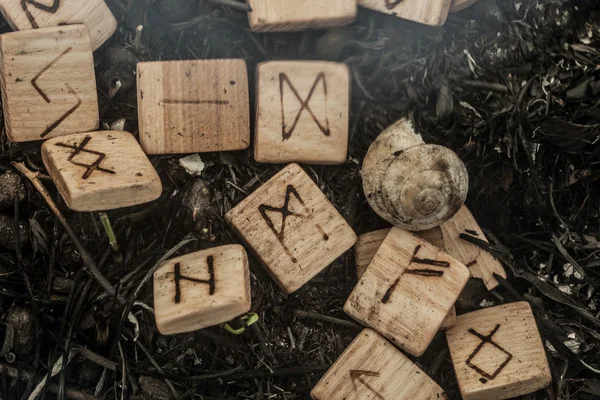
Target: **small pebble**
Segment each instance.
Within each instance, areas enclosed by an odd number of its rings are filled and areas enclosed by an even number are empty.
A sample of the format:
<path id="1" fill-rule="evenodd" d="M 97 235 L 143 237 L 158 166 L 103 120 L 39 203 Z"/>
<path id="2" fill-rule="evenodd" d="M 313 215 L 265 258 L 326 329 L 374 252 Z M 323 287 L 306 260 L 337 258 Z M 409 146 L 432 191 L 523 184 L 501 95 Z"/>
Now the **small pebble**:
<path id="1" fill-rule="evenodd" d="M 0 176 L 0 209 L 8 208 L 14 206 L 15 197 L 17 197 L 20 202 L 24 200 L 26 196 L 26 188 L 20 176 L 12 172 L 6 172 Z"/>
<path id="2" fill-rule="evenodd" d="M 0 248 L 4 248 L 14 250 L 16 249 L 15 236 L 16 225 L 15 224 L 14 217 L 0 214 Z M 29 227 L 28 223 L 21 221 L 19 235 L 21 248 L 29 243 Z"/>
<path id="3" fill-rule="evenodd" d="M 8 311 L 6 324 L 12 326 L 14 330 L 14 334 L 12 351 L 21 359 L 29 355 L 33 352 L 35 344 L 35 321 L 32 311 L 28 309 L 19 307 L 13 307 Z"/>
<path id="4" fill-rule="evenodd" d="M 142 392 L 132 398 L 135 400 L 169 400 L 173 399 L 173 396 L 167 385 L 164 380 L 151 377 L 147 376 L 141 376 L 138 381 L 141 391 Z"/>

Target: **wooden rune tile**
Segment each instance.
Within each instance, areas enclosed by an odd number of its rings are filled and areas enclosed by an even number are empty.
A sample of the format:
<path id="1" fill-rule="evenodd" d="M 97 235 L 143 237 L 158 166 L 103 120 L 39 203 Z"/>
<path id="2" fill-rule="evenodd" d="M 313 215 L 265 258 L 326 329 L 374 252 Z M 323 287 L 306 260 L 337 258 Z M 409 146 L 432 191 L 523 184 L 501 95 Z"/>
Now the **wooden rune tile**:
<path id="1" fill-rule="evenodd" d="M 502 400 L 521 396 L 545 388 L 551 384 L 552 379 L 545 351 L 530 305 L 526 302 L 517 302 L 485 309 L 458 316 L 456 324 L 446 334 L 453 363 L 463 400 Z"/>
<path id="2" fill-rule="evenodd" d="M 376 254 L 388 233 L 390 232 L 391 228 L 387 228 L 363 234 L 359 236 L 354 248 L 358 280 L 360 279 Z M 443 249 L 443 237 L 439 228 L 436 228 L 428 230 L 414 233 L 435 246 Z M 453 306 L 441 325 L 441 329 L 446 329 L 452 326 L 456 320 L 456 308 Z"/>
<path id="3" fill-rule="evenodd" d="M 257 74 L 257 122 L 254 149 L 257 162 L 275 163 L 299 162 L 317 164 L 340 164 L 346 161 L 348 142 L 350 79 L 348 67 L 339 63 L 315 61 L 276 61 L 259 64 Z"/>
<path id="4" fill-rule="evenodd" d="M 493 275 L 494 273 L 504 278 L 508 277 L 501 263 L 497 260 L 488 252 L 462 238 L 467 236 L 487 242 L 486 237 L 471 213 L 466 206 L 463 206 L 453 218 L 441 225 L 441 229 L 445 246 L 445 249 L 447 253 L 468 267 L 473 277 L 482 279 L 489 291 L 499 285 Z"/>
<path id="5" fill-rule="evenodd" d="M 296 164 L 291 163 L 225 215 L 226 219 L 245 242 L 249 245 L 284 292 L 289 293 L 296 291 L 354 245 L 356 236 L 353 230 L 307 174 Z"/>
<path id="6" fill-rule="evenodd" d="M 104 0 L 1 0 L 0 5 L 0 10 L 13 30 L 27 30 L 73 24 L 85 24 L 89 29 L 93 49 L 96 49 L 112 36 L 117 27 L 117 22 Z"/>
<path id="7" fill-rule="evenodd" d="M 373 330 L 365 328 L 343 353 L 313 389 L 311 393 L 312 400 L 447 400 L 444 390 L 439 386 L 423 371 L 400 351 Z"/>
<path id="8" fill-rule="evenodd" d="M 98 103 L 92 49 L 88 30 L 83 24 L 7 33 L 0 36 L 0 76 L 6 132 L 9 139 L 14 142 L 35 141 L 68 134 L 88 131 L 97 129 L 99 125 Z"/>
<path id="9" fill-rule="evenodd" d="M 157 199 L 161 195 L 162 187 L 160 179 L 152 165 L 134 137 L 130 133 L 121 131 L 100 131 L 69 135 L 48 140 L 42 144 L 42 159 L 49 173 L 69 208 L 78 211 L 101 211 L 137 205 Z"/>
<path id="10" fill-rule="evenodd" d="M 448 15 L 452 0 L 358 0 L 358 5 L 384 13 L 394 15 L 398 17 L 428 25 L 436 26 L 440 26 L 444 24 Z"/>
<path id="11" fill-rule="evenodd" d="M 253 31 L 297 31 L 312 28 L 319 29 L 349 24 L 355 20 L 357 12 L 356 0 L 303 0 L 291 2 L 283 2 L 279 0 L 247 0 L 252 11 L 248 13 L 250 26 Z"/>
<path id="12" fill-rule="evenodd" d="M 352 292 L 344 307 L 345 312 L 364 325 L 375 330 L 409 353 L 416 356 L 422 355 L 427 348 L 453 306 L 469 278 L 469 272 L 466 267 L 424 239 L 395 226 L 386 237 L 377 253 Z"/>
<path id="13" fill-rule="evenodd" d="M 248 260 L 246 252 L 241 245 L 226 245 L 196 252 L 172 259 L 163 264 L 154 274 L 154 300 L 155 318 L 158 330 L 164 335 L 183 333 L 201 329 L 229 321 L 251 310 L 251 293 Z"/>
<path id="14" fill-rule="evenodd" d="M 245 61 L 240 59 L 227 59 L 223 60 L 199 60 L 152 62 L 145 62 L 137 64 L 138 115 L 141 145 L 148 154 L 175 154 L 242 150 L 248 148 L 250 143 L 250 129 L 248 79 Z"/>

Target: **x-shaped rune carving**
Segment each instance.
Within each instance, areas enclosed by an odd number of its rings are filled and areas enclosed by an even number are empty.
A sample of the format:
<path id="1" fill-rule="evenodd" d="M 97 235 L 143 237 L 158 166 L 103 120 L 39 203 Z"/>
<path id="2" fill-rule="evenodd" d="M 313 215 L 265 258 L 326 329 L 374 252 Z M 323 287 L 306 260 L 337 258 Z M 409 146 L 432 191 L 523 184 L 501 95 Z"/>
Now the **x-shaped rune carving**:
<path id="1" fill-rule="evenodd" d="M 489 334 L 484 336 L 473 329 L 468 330 L 469 333 L 481 339 L 481 342 L 467 359 L 466 364 L 484 377 L 479 380 L 483 383 L 495 379 L 498 375 L 507 365 L 513 358 L 512 354 L 496 343 L 492 339 L 500 327 L 499 323 Z M 507 356 L 506 360 L 491 374 L 483 370 L 472 362 L 476 356 L 486 344 L 488 344 L 493 346 Z"/>
<path id="2" fill-rule="evenodd" d="M 52 5 L 48 6 L 35 0 L 21 0 L 21 6 L 29 21 L 33 29 L 38 29 L 39 27 L 34 17 L 29 10 L 28 5 L 31 5 L 38 9 L 52 14 L 56 13 L 60 5 L 60 0 L 54 0 Z"/>
<path id="3" fill-rule="evenodd" d="M 64 143 L 57 143 L 56 146 L 67 148 L 74 150 L 72 154 L 69 156 L 68 161 L 75 165 L 86 168 L 86 172 L 83 174 L 82 179 L 87 179 L 94 171 L 98 171 L 111 174 L 115 174 L 115 172 L 111 170 L 99 166 L 106 157 L 106 154 L 93 150 L 85 149 L 86 145 L 90 142 L 91 138 L 90 136 L 86 136 L 84 140 L 78 145 L 72 145 Z M 96 155 L 98 156 L 97 160 L 91 164 L 85 164 L 75 161 L 74 162 L 74 157 L 82 153 L 86 153 Z"/>
<path id="4" fill-rule="evenodd" d="M 210 276 L 208 280 L 199 279 L 193 278 L 188 277 L 181 274 L 181 267 L 179 262 L 174 265 L 174 277 L 176 289 L 175 298 L 175 303 L 180 303 L 181 297 L 180 281 L 185 280 L 197 283 L 200 283 L 209 285 L 209 294 L 212 296 L 215 292 L 215 281 L 214 262 L 214 258 L 212 255 L 207 257 L 207 263 L 209 275 Z"/>
<path id="5" fill-rule="evenodd" d="M 282 122 L 282 136 L 284 141 L 291 137 L 305 109 L 310 115 L 321 131 L 326 136 L 330 136 L 331 131 L 330 130 L 327 114 L 327 85 L 324 71 L 317 75 L 306 99 L 304 101 L 290 80 L 286 73 L 279 73 Z M 286 83 L 297 99 L 300 102 L 301 106 L 297 113 L 295 118 L 289 129 L 287 129 L 287 123 L 285 118 L 284 95 L 284 83 Z M 325 124 L 323 125 L 315 115 L 309 104 L 314 93 L 320 81 L 322 81 L 325 100 L 324 105 L 326 114 L 325 119 Z"/>
<path id="6" fill-rule="evenodd" d="M 288 185 L 286 189 L 284 204 L 282 207 L 275 207 L 263 204 L 258 207 L 259 212 L 269 227 L 275 235 L 286 252 L 292 261 L 296 264 L 297 258 L 293 256 L 290 250 L 285 243 L 285 232 L 286 222 L 289 217 L 296 217 L 304 219 L 312 217 L 310 211 L 306 206 L 302 198 L 293 185 Z M 298 201 L 305 211 L 304 215 L 290 210 L 290 203 L 292 196 Z M 277 229 L 272 219 L 269 217 L 268 212 L 273 212 L 280 213 L 282 216 L 280 230 Z M 329 240 L 329 236 L 324 231 L 320 225 L 315 224 L 315 226 L 322 236 L 324 240 Z"/>
<path id="7" fill-rule="evenodd" d="M 394 8 L 404 0 L 385 0 L 385 4 L 386 8 L 391 10 L 392 9 Z"/>

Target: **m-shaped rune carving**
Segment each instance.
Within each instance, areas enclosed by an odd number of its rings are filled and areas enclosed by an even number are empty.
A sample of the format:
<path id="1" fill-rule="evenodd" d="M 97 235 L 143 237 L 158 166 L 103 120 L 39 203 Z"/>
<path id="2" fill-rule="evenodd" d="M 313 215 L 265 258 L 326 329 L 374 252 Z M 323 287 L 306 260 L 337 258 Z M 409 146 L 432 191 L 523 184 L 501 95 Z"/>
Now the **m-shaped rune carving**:
<path id="1" fill-rule="evenodd" d="M 180 281 L 185 280 L 196 283 L 207 284 L 209 287 L 209 294 L 212 296 L 215 292 L 215 279 L 214 262 L 214 258 L 212 255 L 207 257 L 207 263 L 209 275 L 209 279 L 207 280 L 188 277 L 181 274 L 181 266 L 179 262 L 174 265 L 174 275 L 175 287 L 176 291 L 174 300 L 177 304 L 181 302 L 181 294 Z"/>
<path id="2" fill-rule="evenodd" d="M 308 112 L 318 127 L 325 136 L 330 136 L 331 132 L 327 115 L 327 85 L 325 73 L 321 72 L 317 76 L 305 100 L 303 100 L 295 86 L 291 82 L 287 74 L 283 73 L 279 74 L 282 122 L 282 136 L 284 141 L 290 138 L 295 130 L 300 118 L 305 110 Z M 300 103 L 300 108 L 298 111 L 294 120 L 289 128 L 285 116 L 284 97 L 285 93 L 284 89 L 286 84 Z M 325 98 L 323 106 L 325 110 L 325 122 L 321 123 L 314 113 L 310 105 L 311 100 L 320 81 L 322 83 L 323 93 Z"/>
<path id="3" fill-rule="evenodd" d="M 489 334 L 484 336 L 473 329 L 468 330 L 469 333 L 481 339 L 481 342 L 466 360 L 466 364 L 482 376 L 480 380 L 483 384 L 490 380 L 494 380 L 508 364 L 514 356 L 498 344 L 492 340 L 493 337 L 499 329 L 501 325 L 498 324 Z M 473 363 L 473 360 L 486 344 L 488 344 L 505 354 L 506 359 L 498 366 L 494 372 L 490 373 L 487 372 Z"/>
<path id="4" fill-rule="evenodd" d="M 86 136 L 84 140 L 78 145 L 73 145 L 65 143 L 57 143 L 56 146 L 61 147 L 72 149 L 73 153 L 69 156 L 68 161 L 74 165 L 86 168 L 86 170 L 82 177 L 84 180 L 89 178 L 94 171 L 105 172 L 103 173 L 114 174 L 116 173 L 112 170 L 101 167 L 101 162 L 106 158 L 106 154 L 94 150 L 90 150 L 85 148 L 87 144 L 91 141 L 91 136 Z M 78 162 L 74 160 L 76 156 L 83 153 L 91 154 L 99 157 L 91 164 L 86 164 Z"/>
<path id="5" fill-rule="evenodd" d="M 259 212 L 282 246 L 292 261 L 296 264 L 297 260 L 285 243 L 285 234 L 286 222 L 289 217 L 295 217 L 303 219 L 312 219 L 312 214 L 293 185 L 288 185 L 286 189 L 284 204 L 282 207 L 275 207 L 263 204 L 258 207 Z M 273 212 L 281 214 L 281 226 L 278 230 L 273 221 L 268 214 L 269 212 Z M 290 210 L 290 203 L 293 197 L 301 207 L 304 213 Z M 320 225 L 316 224 L 314 225 L 325 241 L 329 240 L 329 237 Z"/>
<path id="6" fill-rule="evenodd" d="M 53 14 L 57 12 L 57 11 L 60 6 L 60 0 L 53 0 L 52 5 L 47 5 L 39 2 L 35 0 L 21 0 L 21 6 L 29 21 L 33 29 L 38 29 L 39 27 L 34 17 L 29 9 L 29 4 L 36 8 L 45 12 Z"/>

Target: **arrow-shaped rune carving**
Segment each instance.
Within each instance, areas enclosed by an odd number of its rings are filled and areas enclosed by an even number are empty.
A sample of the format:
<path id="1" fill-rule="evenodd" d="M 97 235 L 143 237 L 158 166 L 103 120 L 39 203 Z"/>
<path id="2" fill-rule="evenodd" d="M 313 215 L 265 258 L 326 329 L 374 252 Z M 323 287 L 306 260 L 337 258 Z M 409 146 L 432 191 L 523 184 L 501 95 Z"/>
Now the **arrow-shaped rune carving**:
<path id="1" fill-rule="evenodd" d="M 360 383 L 365 387 L 374 395 L 376 399 L 383 400 L 387 400 L 367 382 L 365 381 L 365 377 L 379 377 L 381 373 L 377 372 L 360 370 L 350 370 L 350 376 L 353 386 L 355 393 L 358 389 L 358 384 Z"/>
<path id="2" fill-rule="evenodd" d="M 46 66 L 31 80 L 31 84 L 34 88 L 44 100 L 47 104 L 52 102 L 47 93 L 43 91 L 38 84 L 40 77 L 53 67 L 59 60 L 72 51 L 72 47 L 69 47 Z M 43 133 L 40 135 L 41 139 L 45 137 L 55 129 L 79 108 L 83 103 L 81 99 L 67 82 L 66 86 L 69 92 L 77 99 L 77 103 L 65 113 L 55 121 L 47 126 Z"/>

